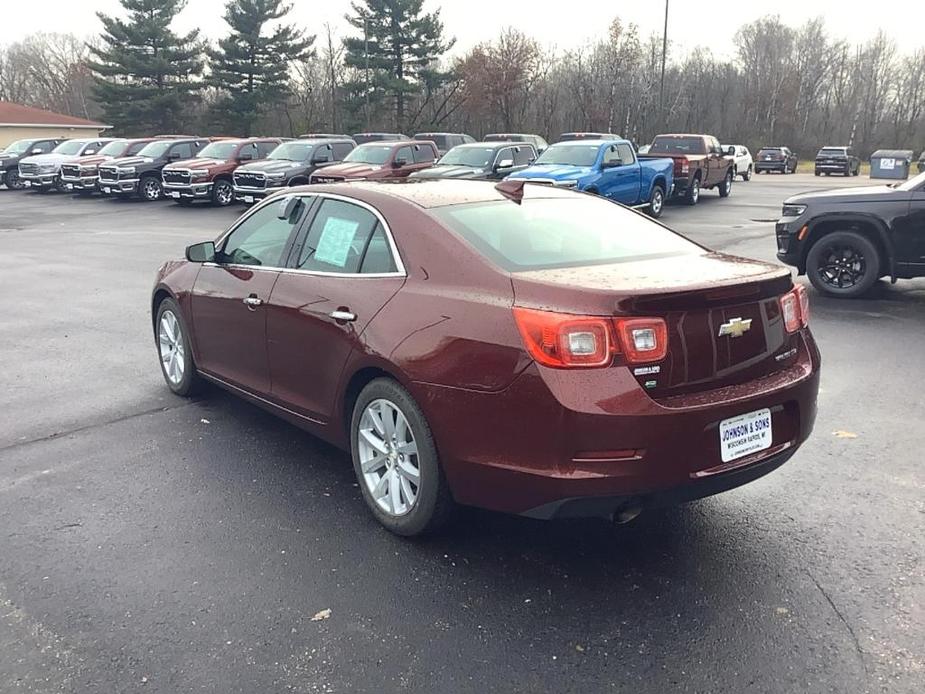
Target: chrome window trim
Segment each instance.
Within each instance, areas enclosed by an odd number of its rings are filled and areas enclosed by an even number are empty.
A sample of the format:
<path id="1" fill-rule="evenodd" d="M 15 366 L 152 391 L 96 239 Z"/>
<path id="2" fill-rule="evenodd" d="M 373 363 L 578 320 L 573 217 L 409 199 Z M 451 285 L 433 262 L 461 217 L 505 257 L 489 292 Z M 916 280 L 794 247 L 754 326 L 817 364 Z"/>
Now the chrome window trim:
<path id="1" fill-rule="evenodd" d="M 207 266 L 247 269 L 257 269 L 294 274 L 301 274 L 328 277 L 336 277 L 356 279 L 367 278 L 407 277 L 407 272 L 390 227 L 380 212 L 374 207 L 364 201 L 338 194 L 323 192 L 311 192 L 309 193 L 295 193 L 298 197 L 308 199 L 318 198 L 338 200 L 364 208 L 374 215 L 384 230 L 397 271 L 387 273 L 349 273 L 331 272 L 272 266 L 236 264 L 203 263 Z M 216 248 L 220 247 L 231 233 L 258 211 L 269 205 L 277 203 L 288 196 L 280 195 L 274 197 L 268 196 L 239 218 L 234 225 L 218 237 L 214 243 Z"/>

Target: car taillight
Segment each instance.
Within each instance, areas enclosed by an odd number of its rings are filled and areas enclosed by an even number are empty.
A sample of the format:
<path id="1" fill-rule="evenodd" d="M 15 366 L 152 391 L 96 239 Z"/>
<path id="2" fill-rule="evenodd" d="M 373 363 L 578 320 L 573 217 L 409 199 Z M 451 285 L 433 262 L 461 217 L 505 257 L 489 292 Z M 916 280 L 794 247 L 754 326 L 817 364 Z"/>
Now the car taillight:
<path id="1" fill-rule="evenodd" d="M 514 307 L 515 320 L 528 352 L 539 364 L 555 368 L 603 366 L 611 362 L 613 350 L 610 322 L 604 318 L 588 317 Z"/>
<path id="2" fill-rule="evenodd" d="M 680 162 L 680 173 L 683 175 L 689 173 L 689 169 L 690 165 L 688 160 L 682 159 Z"/>
<path id="3" fill-rule="evenodd" d="M 668 349 L 667 326 L 664 320 L 659 318 L 610 318 L 582 316 L 515 307 L 513 311 L 517 325 L 529 354 L 540 364 L 555 368 L 584 367 L 602 367 L 610 364 L 614 354 L 622 353 L 628 363 L 641 363 L 659 361 L 666 357 Z"/>
<path id="4" fill-rule="evenodd" d="M 808 325 L 809 313 L 808 293 L 803 285 L 797 285 L 789 292 L 780 298 L 780 305 L 785 327 L 788 333 L 794 333 Z"/>

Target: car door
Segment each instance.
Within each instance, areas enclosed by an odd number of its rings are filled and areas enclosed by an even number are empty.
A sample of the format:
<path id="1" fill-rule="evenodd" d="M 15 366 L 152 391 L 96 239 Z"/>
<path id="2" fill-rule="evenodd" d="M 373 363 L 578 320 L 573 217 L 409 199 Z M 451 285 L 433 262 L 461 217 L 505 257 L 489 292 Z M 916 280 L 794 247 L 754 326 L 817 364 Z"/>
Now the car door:
<path id="1" fill-rule="evenodd" d="M 637 204 L 639 200 L 640 180 L 640 170 L 631 147 L 623 142 L 605 147 L 602 160 L 602 174 L 604 181 L 602 191 L 605 196 L 617 202 L 629 205 Z"/>
<path id="2" fill-rule="evenodd" d="M 293 411 L 319 422 L 328 422 L 333 416 L 341 374 L 352 349 L 362 349 L 361 336 L 368 323 L 399 289 L 405 281 L 405 274 L 385 220 L 373 208 L 358 202 L 324 195 L 313 212 L 313 219 L 296 242 L 288 269 L 282 272 L 273 290 L 267 313 L 267 343 L 273 399 Z"/>
<path id="3" fill-rule="evenodd" d="M 195 281 L 191 298 L 191 314 L 197 352 L 197 366 L 204 371 L 255 393 L 268 393 L 270 388 L 266 341 L 266 305 L 299 225 L 305 219 L 310 200 L 300 198 L 286 217 L 280 217 L 287 199 L 271 202 L 256 208 L 242 219 L 217 243 L 216 262 L 203 264 Z"/>
<path id="4" fill-rule="evenodd" d="M 905 266 L 912 274 L 919 276 L 925 274 L 925 184 L 921 184 L 918 189 L 905 194 L 910 198 L 904 216 L 900 216 L 893 220 L 894 244 L 897 264 Z M 895 195 L 900 195 L 901 191 L 896 191 Z"/>
<path id="5" fill-rule="evenodd" d="M 706 184 L 711 186 L 720 183 L 725 176 L 728 167 L 728 163 L 722 151 L 721 143 L 715 138 L 708 138 L 708 148 L 707 163 L 708 169 L 706 177 Z"/>
<path id="6" fill-rule="evenodd" d="M 515 153 L 515 146 L 500 148 L 496 153 L 491 165 L 490 172 L 487 177 L 492 180 L 499 180 L 521 169 L 516 168 Z M 507 160 L 511 161 L 511 166 L 505 167 L 501 167 L 502 162 Z"/>

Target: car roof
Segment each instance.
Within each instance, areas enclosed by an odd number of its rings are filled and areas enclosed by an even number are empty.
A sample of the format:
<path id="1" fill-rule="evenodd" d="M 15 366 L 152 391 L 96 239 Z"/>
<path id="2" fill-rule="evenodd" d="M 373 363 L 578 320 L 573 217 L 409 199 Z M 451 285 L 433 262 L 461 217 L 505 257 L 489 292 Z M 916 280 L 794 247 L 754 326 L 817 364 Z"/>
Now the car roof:
<path id="1" fill-rule="evenodd" d="M 683 137 L 698 138 L 702 138 L 711 137 L 706 135 L 693 133 L 663 133 L 656 135 L 656 138 L 661 137 L 669 137 L 678 138 Z"/>
<path id="2" fill-rule="evenodd" d="M 415 137 L 421 137 L 435 135 L 465 135 L 465 133 L 451 132 L 427 131 L 422 131 L 415 134 Z"/>
<path id="3" fill-rule="evenodd" d="M 628 141 L 620 138 L 609 138 L 605 139 L 597 138 L 583 138 L 576 140 L 569 140 L 557 142 L 549 145 L 549 147 L 568 146 L 580 146 L 614 144 L 617 143 L 624 144 L 628 144 Z"/>
<path id="4" fill-rule="evenodd" d="M 377 197 L 384 196 L 409 202 L 426 209 L 473 203 L 503 201 L 509 199 L 496 189 L 496 182 L 449 179 L 421 179 L 400 179 L 393 181 L 359 181 L 331 184 L 315 184 L 288 189 L 286 193 L 301 192 L 310 193 L 317 192 L 340 194 L 375 205 Z M 524 195 L 525 199 L 558 198 L 568 198 L 577 195 L 574 191 L 562 190 L 551 186 L 524 181 Z"/>
<path id="5" fill-rule="evenodd" d="M 349 137 L 339 137 L 335 138 L 325 137 L 320 137 L 316 138 L 299 138 L 295 140 L 288 140 L 288 142 L 317 144 L 322 143 L 346 143 L 356 145 L 355 141 Z"/>

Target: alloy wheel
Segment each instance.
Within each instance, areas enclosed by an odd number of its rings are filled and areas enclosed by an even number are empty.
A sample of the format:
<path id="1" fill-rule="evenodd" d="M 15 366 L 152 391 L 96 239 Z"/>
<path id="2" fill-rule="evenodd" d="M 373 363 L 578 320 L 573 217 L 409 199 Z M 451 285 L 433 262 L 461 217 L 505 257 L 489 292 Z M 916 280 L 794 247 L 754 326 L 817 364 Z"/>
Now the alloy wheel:
<path id="1" fill-rule="evenodd" d="M 817 270 L 819 277 L 825 284 L 838 289 L 847 289 L 860 283 L 866 274 L 867 268 L 866 259 L 859 249 L 849 245 L 831 246 L 826 252 L 820 255 Z"/>
<path id="2" fill-rule="evenodd" d="M 233 190 L 230 184 L 224 181 L 220 181 L 216 183 L 215 196 L 216 202 L 221 206 L 227 206 L 233 201 Z"/>
<path id="3" fill-rule="evenodd" d="M 11 169 L 5 173 L 4 181 L 7 187 L 12 190 L 19 190 L 25 187 L 23 182 L 22 182 L 16 169 Z"/>
<path id="4" fill-rule="evenodd" d="M 696 203 L 699 199 L 700 189 L 700 182 L 698 178 L 695 178 L 692 183 L 691 197 L 692 202 Z"/>
<path id="5" fill-rule="evenodd" d="M 185 350 L 183 342 L 182 330 L 179 321 L 173 311 L 167 310 L 162 313 L 158 329 L 158 341 L 159 353 L 165 375 L 169 382 L 175 386 L 180 384 L 183 378 L 185 369 Z"/>
<path id="6" fill-rule="evenodd" d="M 144 181 L 142 191 L 145 198 L 150 201 L 158 200 L 161 195 L 161 188 L 159 183 L 153 178 L 149 178 Z"/>
<path id="7" fill-rule="evenodd" d="M 656 187 L 652 194 L 652 198 L 650 202 L 650 211 L 652 216 L 656 217 L 661 213 L 664 201 L 664 195 L 660 187 Z"/>
<path id="8" fill-rule="evenodd" d="M 386 399 L 375 399 L 363 411 L 359 424 L 358 439 L 359 461 L 363 479 L 372 498 L 380 509 L 391 516 L 401 516 L 410 512 L 418 498 L 421 473 L 417 443 L 406 416 L 395 403 Z"/>

